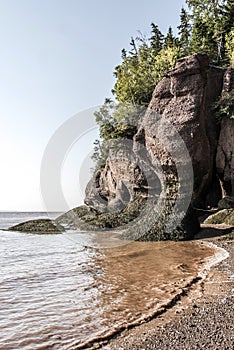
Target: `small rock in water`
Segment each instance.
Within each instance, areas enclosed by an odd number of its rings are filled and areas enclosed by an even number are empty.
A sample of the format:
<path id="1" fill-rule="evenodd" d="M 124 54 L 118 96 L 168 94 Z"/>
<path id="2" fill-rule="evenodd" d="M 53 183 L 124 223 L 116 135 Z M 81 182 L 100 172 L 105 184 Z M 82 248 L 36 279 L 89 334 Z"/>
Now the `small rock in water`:
<path id="1" fill-rule="evenodd" d="M 50 234 L 60 233 L 64 231 L 64 227 L 56 223 L 56 225 L 52 220 L 48 219 L 39 219 L 37 220 L 32 220 L 13 226 L 8 229 L 10 231 L 16 231 L 29 233 Z"/>

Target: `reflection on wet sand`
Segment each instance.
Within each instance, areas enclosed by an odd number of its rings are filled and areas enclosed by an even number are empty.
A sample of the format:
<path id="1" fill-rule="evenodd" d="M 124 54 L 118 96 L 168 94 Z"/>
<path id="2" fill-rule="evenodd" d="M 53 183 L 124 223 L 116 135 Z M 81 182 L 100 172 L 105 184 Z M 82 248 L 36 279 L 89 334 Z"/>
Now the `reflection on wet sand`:
<path id="1" fill-rule="evenodd" d="M 93 258 L 95 261 L 94 265 L 97 269 L 94 278 L 95 281 L 92 288 L 96 288 L 97 292 L 96 297 L 98 301 L 97 305 L 98 309 L 92 311 L 99 313 L 98 336 L 92 337 L 98 339 L 101 335 L 104 337 L 113 334 L 127 326 L 139 323 L 143 320 L 151 317 L 161 307 L 166 305 L 190 283 L 197 275 L 203 261 L 213 253 L 213 249 L 207 247 L 193 242 L 133 242 L 126 245 L 109 249 L 99 250 L 99 254 Z M 84 344 L 81 340 L 80 347 L 76 342 L 77 348 L 82 348 Z"/>

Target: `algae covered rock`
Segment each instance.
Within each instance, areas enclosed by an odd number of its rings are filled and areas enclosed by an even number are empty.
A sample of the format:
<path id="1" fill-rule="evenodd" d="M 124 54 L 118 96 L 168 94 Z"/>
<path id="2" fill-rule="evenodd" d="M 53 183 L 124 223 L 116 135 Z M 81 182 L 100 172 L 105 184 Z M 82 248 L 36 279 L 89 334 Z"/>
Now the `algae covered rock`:
<path id="1" fill-rule="evenodd" d="M 220 224 L 233 225 L 234 227 L 234 209 L 223 209 L 225 210 L 221 210 L 214 214 L 208 217 L 204 222 L 206 224 Z"/>
<path id="2" fill-rule="evenodd" d="M 67 212 L 59 216 L 55 221 L 56 225 L 62 225 L 62 226 L 67 228 L 68 229 L 75 229 L 80 228 L 82 222 L 86 219 L 90 217 L 95 218 L 97 214 L 97 211 L 92 208 L 85 205 L 84 205 L 74 208 Z"/>
<path id="3" fill-rule="evenodd" d="M 16 231 L 29 233 L 50 234 L 58 234 L 63 232 L 64 231 L 64 227 L 60 225 L 49 219 L 39 219 L 37 220 L 32 220 L 18 224 L 9 228 L 8 230 L 11 231 Z"/>
<path id="4" fill-rule="evenodd" d="M 89 231 L 113 229 L 122 229 L 123 225 L 131 224 L 132 221 L 137 218 L 144 207 L 147 198 L 138 197 L 128 203 L 125 208 L 115 212 L 106 212 L 98 211 L 91 207 L 85 206 L 78 207 L 73 209 L 57 218 L 56 222 L 63 225 L 67 229 L 76 229 Z"/>
<path id="5" fill-rule="evenodd" d="M 82 218 L 84 224 L 80 227 L 84 229 L 88 228 L 93 230 L 98 229 L 120 229 L 125 228 L 129 225 L 132 225 L 133 221 L 138 218 L 142 211 L 143 211 L 147 201 L 147 199 L 143 197 L 137 197 L 131 201 L 122 209 L 118 211 L 114 212 L 100 213 L 95 216 L 85 217 Z"/>

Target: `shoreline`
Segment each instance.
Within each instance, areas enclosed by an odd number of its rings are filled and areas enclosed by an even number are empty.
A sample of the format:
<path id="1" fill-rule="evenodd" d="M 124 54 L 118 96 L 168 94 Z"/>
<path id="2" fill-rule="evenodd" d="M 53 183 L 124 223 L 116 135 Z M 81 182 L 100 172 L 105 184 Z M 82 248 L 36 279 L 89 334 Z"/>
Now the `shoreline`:
<path id="1" fill-rule="evenodd" d="M 123 331 L 106 340 L 92 344 L 89 349 L 121 350 L 154 349 L 166 350 L 167 349 L 212 349 L 233 349 L 234 345 L 234 338 L 231 338 L 234 331 L 232 321 L 234 317 L 233 306 L 234 297 L 233 293 L 234 289 L 234 281 L 233 250 L 234 242 L 233 237 L 215 237 L 211 235 L 213 228 L 204 228 L 197 236 L 195 243 L 202 244 L 208 247 L 215 249 L 215 253 L 212 257 L 207 258 L 197 276 L 196 280 L 183 290 L 176 300 L 172 300 L 165 309 L 157 314 L 150 320 L 145 321 L 144 323 Z"/>

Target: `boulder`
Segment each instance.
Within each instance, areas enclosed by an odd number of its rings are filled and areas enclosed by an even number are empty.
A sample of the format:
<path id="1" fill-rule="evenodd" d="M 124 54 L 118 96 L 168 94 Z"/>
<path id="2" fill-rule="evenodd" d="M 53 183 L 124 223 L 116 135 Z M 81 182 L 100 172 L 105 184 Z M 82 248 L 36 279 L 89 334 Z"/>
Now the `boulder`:
<path id="1" fill-rule="evenodd" d="M 223 209 L 225 210 L 221 210 L 214 214 L 208 217 L 204 222 L 204 224 L 223 224 L 227 225 L 234 226 L 234 210 L 232 209 Z"/>
<path id="2" fill-rule="evenodd" d="M 55 220 L 56 225 L 61 225 L 66 229 L 75 229 L 80 228 L 83 223 L 84 222 L 89 218 L 96 218 L 97 214 L 97 211 L 92 208 L 85 205 L 84 205 L 77 207 L 61 215 L 57 218 Z"/>
<path id="3" fill-rule="evenodd" d="M 49 219 L 39 219 L 35 220 L 32 220 L 13 226 L 8 229 L 10 231 L 16 231 L 29 233 L 48 234 L 58 234 L 63 232 L 64 231 L 64 227 L 60 225 Z"/>
<path id="4" fill-rule="evenodd" d="M 234 197 L 226 196 L 224 197 L 219 201 L 218 206 L 219 209 L 229 209 L 234 208 Z"/>

